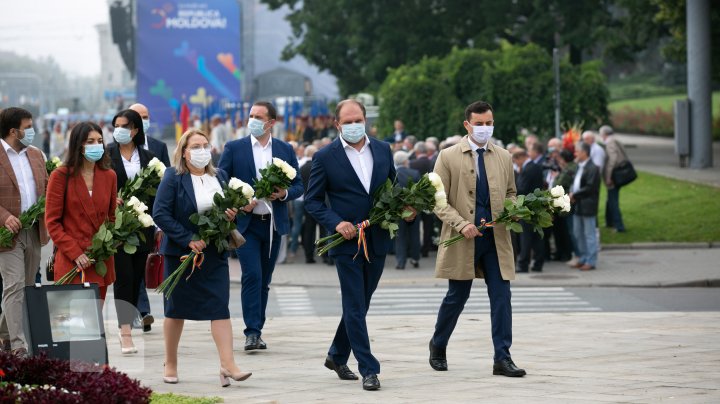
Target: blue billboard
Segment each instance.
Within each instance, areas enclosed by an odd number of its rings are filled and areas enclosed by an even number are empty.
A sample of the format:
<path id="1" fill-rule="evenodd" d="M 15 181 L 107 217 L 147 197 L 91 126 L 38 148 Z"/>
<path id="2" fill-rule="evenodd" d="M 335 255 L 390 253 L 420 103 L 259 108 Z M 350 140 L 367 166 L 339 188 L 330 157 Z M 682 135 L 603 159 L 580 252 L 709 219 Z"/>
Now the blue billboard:
<path id="1" fill-rule="evenodd" d="M 162 131 L 172 124 L 178 133 L 188 127 L 190 115 L 195 115 L 203 121 L 214 113 L 221 112 L 221 105 L 241 100 L 242 73 L 241 68 L 241 12 L 238 0 L 143 0 L 136 2 L 136 50 L 137 100 L 148 107 L 151 117 L 151 125 Z"/>

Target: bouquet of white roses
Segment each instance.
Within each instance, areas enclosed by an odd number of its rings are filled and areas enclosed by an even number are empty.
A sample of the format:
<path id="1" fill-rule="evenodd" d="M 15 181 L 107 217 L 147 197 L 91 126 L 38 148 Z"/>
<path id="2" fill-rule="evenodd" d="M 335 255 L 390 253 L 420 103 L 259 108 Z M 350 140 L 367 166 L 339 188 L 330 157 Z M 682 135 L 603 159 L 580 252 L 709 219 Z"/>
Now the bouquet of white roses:
<path id="1" fill-rule="evenodd" d="M 255 197 L 259 199 L 266 198 L 276 191 L 277 193 L 277 188 L 287 189 L 295 178 L 297 174 L 296 170 L 291 165 L 279 158 L 273 158 L 272 163 L 265 168 L 259 169 L 261 178 L 255 181 Z"/>
<path id="2" fill-rule="evenodd" d="M 98 275 L 103 276 L 108 272 L 104 261 L 113 256 L 121 246 L 124 252 L 128 254 L 134 254 L 141 242 L 145 242 L 145 237 L 141 230 L 154 225 L 152 217 L 147 213 L 148 207 L 134 196 L 126 204 L 118 206 L 115 211 L 115 222 L 107 221 L 102 224 L 92 239 L 91 246 L 84 252 L 95 266 L 95 270 Z M 79 273 L 84 283 L 84 271 L 76 267 L 54 283 L 60 285 L 70 283 Z"/>
<path id="3" fill-rule="evenodd" d="M 440 177 L 434 173 L 424 174 L 416 184 L 411 179 L 406 187 L 395 186 L 389 179 L 375 192 L 373 206 L 369 214 L 370 218 L 356 225 L 358 232 L 358 252 L 361 248 L 366 249 L 364 229 L 371 225 L 376 224 L 389 231 L 391 238 L 394 238 L 399 227 L 398 222 L 411 216 L 412 212 L 406 208 L 411 207 L 417 211 L 431 212 L 436 206 L 443 207 L 447 205 L 446 195 Z M 315 242 L 318 247 L 318 255 L 322 255 L 346 240 L 339 232 L 334 234 L 320 239 Z"/>
<path id="4" fill-rule="evenodd" d="M 157 188 L 164 174 L 166 167 L 159 159 L 153 158 L 146 167 L 141 170 L 137 175 L 130 180 L 126 182 L 122 189 L 118 193 L 119 198 L 125 201 L 134 196 L 141 202 L 148 203 L 152 197 L 156 196 Z"/>
<path id="5" fill-rule="evenodd" d="M 56 156 L 45 162 L 45 165 L 48 176 L 57 168 L 61 166 L 62 165 L 62 161 Z"/>
<path id="6" fill-rule="evenodd" d="M 223 193 L 216 193 L 213 198 L 213 206 L 207 211 L 201 214 L 196 212 L 190 216 L 190 221 L 198 227 L 198 234 L 193 236 L 193 240 L 203 240 L 208 244 L 213 243 L 219 252 L 230 249 L 234 246 L 239 246 L 245 241 L 236 228 L 235 221 L 228 221 L 225 213 L 226 209 L 245 207 L 253 197 L 254 191 L 250 185 L 234 177 L 227 184 L 223 184 Z M 174 271 L 159 285 L 156 291 L 164 294 L 167 300 L 189 266 L 193 263 L 191 273 L 185 279 L 189 279 L 192 274 L 202 263 L 202 252 L 191 251 L 188 255 L 181 257 L 181 265 Z M 244 214 L 243 210 L 239 210 L 238 214 Z M 231 242 L 227 239 L 231 237 Z"/>
<path id="7" fill-rule="evenodd" d="M 504 200 L 504 207 L 503 211 L 496 220 L 487 222 L 483 219 L 477 228 L 482 234 L 485 229 L 493 227 L 499 224 L 505 224 L 509 230 L 517 232 L 523 232 L 523 228 L 517 221 L 522 220 L 533 226 L 534 230 L 543 236 L 543 228 L 552 226 L 552 215 L 559 212 L 570 212 L 570 198 L 564 191 L 563 187 L 559 185 L 549 190 L 543 190 L 537 189 L 531 194 L 517 196 L 516 200 L 508 199 Z M 442 241 L 440 244 L 447 247 L 458 242 L 465 237 L 461 234 L 447 240 Z"/>

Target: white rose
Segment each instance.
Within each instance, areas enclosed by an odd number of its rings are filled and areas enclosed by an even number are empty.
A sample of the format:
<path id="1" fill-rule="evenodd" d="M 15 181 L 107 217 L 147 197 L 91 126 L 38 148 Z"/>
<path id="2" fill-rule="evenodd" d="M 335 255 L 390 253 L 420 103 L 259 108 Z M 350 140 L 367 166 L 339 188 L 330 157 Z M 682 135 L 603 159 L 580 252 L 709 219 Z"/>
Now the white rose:
<path id="1" fill-rule="evenodd" d="M 153 157 L 148 164 L 149 167 L 156 168 L 158 164 L 163 165 L 157 157 Z"/>
<path id="2" fill-rule="evenodd" d="M 240 180 L 234 177 L 233 178 L 232 177 L 228 183 L 228 186 L 230 189 L 237 190 L 241 188 L 243 184 Z"/>
<path id="3" fill-rule="evenodd" d="M 559 197 L 560 198 L 554 198 L 552 201 L 552 206 L 558 208 L 562 208 L 564 205 L 565 204 L 563 198 Z"/>
<path id="4" fill-rule="evenodd" d="M 571 208 L 571 204 L 569 194 L 568 196 L 567 194 L 562 196 L 563 202 L 562 211 L 565 212 L 570 212 Z"/>
<path id="5" fill-rule="evenodd" d="M 279 167 L 291 181 L 292 180 L 296 177 L 296 170 L 286 162 L 284 160 L 277 158 L 273 158 L 273 164 Z"/>
<path id="6" fill-rule="evenodd" d="M 254 190 L 249 184 L 245 183 L 243 183 L 242 187 L 242 191 L 243 195 L 248 201 L 252 200 L 252 199 L 254 195 Z"/>
<path id="7" fill-rule="evenodd" d="M 166 169 L 165 165 L 161 163 L 160 165 L 156 166 L 156 170 L 155 170 L 159 177 L 163 177 Z"/>
<path id="8" fill-rule="evenodd" d="M 444 186 L 441 179 L 439 175 L 433 172 L 426 174 L 428 175 L 428 179 L 431 183 L 436 189 L 437 189 Z"/>
<path id="9" fill-rule="evenodd" d="M 436 199 L 435 207 L 441 209 L 446 207 L 447 205 L 447 200 L 445 199 Z"/>
<path id="10" fill-rule="evenodd" d="M 550 195 L 551 193 L 552 197 L 557 198 L 561 197 L 565 194 L 564 189 L 561 185 L 557 185 L 550 190 Z"/>
<path id="11" fill-rule="evenodd" d="M 147 205 L 141 202 L 139 202 L 139 203 L 134 206 L 133 205 L 134 210 L 138 213 L 138 215 L 144 214 L 148 209 Z"/>
<path id="12" fill-rule="evenodd" d="M 286 165 L 286 168 L 285 173 L 290 180 L 294 180 L 297 174 L 296 170 L 291 166 L 290 165 Z"/>
<path id="13" fill-rule="evenodd" d="M 133 208 L 139 204 L 140 204 L 140 202 L 137 197 L 133 196 L 126 202 L 127 207 L 128 206 L 133 207 Z"/>
<path id="14" fill-rule="evenodd" d="M 149 227 L 154 225 L 154 222 L 152 218 L 149 214 L 143 213 L 138 216 L 138 219 L 143 226 L 145 227 Z"/>

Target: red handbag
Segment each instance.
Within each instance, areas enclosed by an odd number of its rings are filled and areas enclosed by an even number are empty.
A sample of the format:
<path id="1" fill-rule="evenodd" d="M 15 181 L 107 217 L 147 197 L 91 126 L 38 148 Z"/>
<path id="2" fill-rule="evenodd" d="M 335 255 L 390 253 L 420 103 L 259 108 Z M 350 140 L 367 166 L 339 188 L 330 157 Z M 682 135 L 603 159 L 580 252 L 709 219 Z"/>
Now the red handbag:
<path id="1" fill-rule="evenodd" d="M 158 252 L 161 240 L 161 238 L 156 241 L 155 249 L 147 257 L 145 269 L 145 283 L 147 288 L 156 288 L 163 282 L 164 262 L 164 256 Z"/>

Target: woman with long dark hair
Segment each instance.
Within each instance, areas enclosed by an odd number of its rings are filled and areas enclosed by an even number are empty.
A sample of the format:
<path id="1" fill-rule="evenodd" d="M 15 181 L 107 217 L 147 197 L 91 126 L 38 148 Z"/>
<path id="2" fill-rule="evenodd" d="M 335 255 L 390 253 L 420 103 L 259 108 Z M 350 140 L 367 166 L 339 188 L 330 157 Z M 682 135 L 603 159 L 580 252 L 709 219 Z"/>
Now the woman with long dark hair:
<path id="1" fill-rule="evenodd" d="M 116 280 L 113 287 L 115 300 L 115 304 L 120 331 L 119 336 L 122 354 L 132 354 L 137 353 L 131 334 L 131 325 L 138 314 L 137 308 L 140 287 L 144 274 L 147 257 L 152 248 L 154 240 L 154 228 L 150 227 L 144 230 L 146 242 L 141 244 L 134 254 L 127 254 L 121 249 L 115 254 Z M 134 110 L 127 109 L 117 113 L 112 120 L 114 142 L 108 145 L 107 151 L 112 163 L 112 168 L 115 172 L 117 177 L 117 187 L 118 193 L 127 182 L 135 177 L 156 155 L 142 147 L 145 142 L 145 135 L 141 116 Z M 152 206 L 153 200 L 145 201 L 148 206 Z M 118 205 L 126 202 L 118 199 Z"/>
<path id="2" fill-rule="evenodd" d="M 71 131 L 65 160 L 62 166 L 52 172 L 47 188 L 45 217 L 49 234 L 57 250 L 55 257 L 55 278 L 60 278 L 76 267 L 85 273 L 86 282 L 98 284 L 101 298 L 104 302 L 107 287 L 115 281 L 114 261 L 112 257 L 105 261 L 107 271 L 104 276 L 97 275 L 93 264 L 85 253 L 93 237 L 105 220 L 114 221 L 117 193 L 115 172 L 110 169 L 110 159 L 104 149 L 101 127 L 92 122 L 79 122 Z M 72 283 L 81 283 L 81 276 L 76 276 Z"/>

